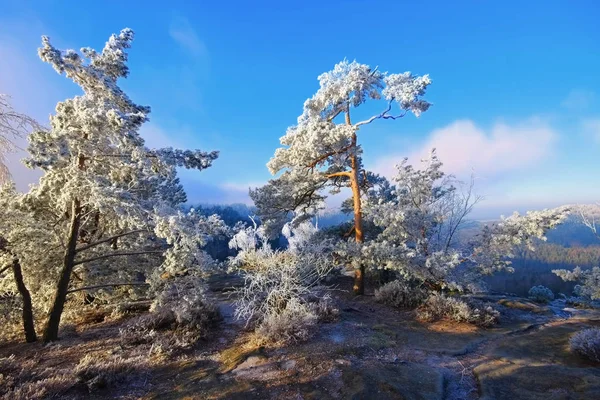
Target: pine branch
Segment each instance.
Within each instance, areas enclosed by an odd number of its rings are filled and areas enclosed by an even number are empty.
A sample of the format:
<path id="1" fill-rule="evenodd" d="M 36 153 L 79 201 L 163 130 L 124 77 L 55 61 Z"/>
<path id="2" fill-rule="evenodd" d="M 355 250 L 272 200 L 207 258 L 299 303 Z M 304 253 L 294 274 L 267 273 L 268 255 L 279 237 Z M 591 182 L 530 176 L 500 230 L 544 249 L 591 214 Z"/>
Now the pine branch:
<path id="1" fill-rule="evenodd" d="M 127 256 L 138 255 L 163 253 L 163 250 L 145 250 L 147 251 L 129 252 L 113 253 L 101 255 L 96 257 L 92 257 L 90 258 L 77 261 L 74 262 L 74 265 L 78 265 L 81 264 L 111 257 L 122 256 Z"/>
<path id="2" fill-rule="evenodd" d="M 381 114 L 373 116 L 370 118 L 366 120 L 359 122 L 354 126 L 357 127 L 364 125 L 369 124 L 375 120 L 378 119 L 391 119 L 393 120 L 401 118 L 405 116 L 407 112 L 406 111 L 401 114 L 395 116 L 389 115 L 388 114 L 391 110 L 393 99 L 388 102 L 388 106 Z"/>
<path id="3" fill-rule="evenodd" d="M 121 237 L 132 234 L 143 232 L 147 232 L 147 230 L 145 229 L 138 229 L 140 230 L 136 230 L 130 231 L 112 236 L 98 241 L 93 243 L 88 244 L 84 246 L 77 248 L 76 251 L 78 253 L 82 251 L 84 251 L 103 243 L 109 242 L 120 237 Z"/>
<path id="4" fill-rule="evenodd" d="M 339 150 L 336 150 L 328 152 L 329 153 L 324 154 L 312 162 L 308 165 L 307 164 L 307 168 L 312 168 L 316 167 L 318 163 L 325 161 L 327 158 L 337 154 L 341 154 L 344 153 L 349 150 L 352 146 L 351 144 L 349 145 L 344 147 Z"/>
<path id="5" fill-rule="evenodd" d="M 340 171 L 342 172 L 331 173 L 333 174 L 328 174 L 327 177 L 329 179 L 335 177 L 346 177 L 350 178 L 351 176 L 350 172 L 348 171 Z"/>
<path id="6" fill-rule="evenodd" d="M 133 282 L 129 283 L 119 283 L 105 284 L 82 287 L 77 288 L 68 290 L 66 294 L 78 292 L 79 291 L 90 290 L 100 288 L 108 287 L 129 286 L 147 286 L 150 284 L 143 282 Z"/>
<path id="7" fill-rule="evenodd" d="M 0 275 L 12 267 L 12 265 L 8 265 L 6 266 L 1 269 L 0 270 Z"/>

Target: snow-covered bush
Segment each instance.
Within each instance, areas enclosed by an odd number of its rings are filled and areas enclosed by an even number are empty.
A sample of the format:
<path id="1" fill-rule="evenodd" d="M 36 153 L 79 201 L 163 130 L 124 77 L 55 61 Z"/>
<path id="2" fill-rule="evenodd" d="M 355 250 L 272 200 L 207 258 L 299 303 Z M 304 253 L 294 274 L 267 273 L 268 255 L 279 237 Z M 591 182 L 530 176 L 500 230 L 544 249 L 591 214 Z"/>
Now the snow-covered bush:
<path id="1" fill-rule="evenodd" d="M 333 302 L 331 298 L 327 293 L 321 297 L 317 298 L 313 301 L 309 303 L 309 308 L 312 313 L 317 316 L 318 322 L 333 322 L 339 318 L 340 311 Z"/>
<path id="2" fill-rule="evenodd" d="M 423 288 L 411 286 L 409 282 L 399 279 L 387 283 L 378 289 L 375 290 L 375 298 L 377 302 L 382 303 L 399 308 L 414 308 L 420 305 L 427 299 L 429 292 Z"/>
<path id="3" fill-rule="evenodd" d="M 150 310 L 151 313 L 162 314 L 172 314 L 178 327 L 196 331 L 201 335 L 207 330 L 220 320 L 220 315 L 216 306 L 207 298 L 206 293 L 205 284 L 199 279 L 193 276 L 185 276 L 174 279 L 166 284 L 153 303 Z"/>
<path id="4" fill-rule="evenodd" d="M 241 274 L 245 280 L 245 284 L 237 290 L 238 298 L 236 302 L 235 316 L 257 327 L 257 333 L 272 341 L 295 341 L 307 338 L 311 328 L 319 318 L 318 309 L 327 307 L 310 304 L 321 301 L 326 291 L 323 282 L 333 264 L 330 256 L 331 244 L 326 240 L 310 241 L 316 230 L 306 221 L 295 228 L 286 228 L 283 232 L 291 246 L 286 251 L 274 250 L 269 246 L 264 230 L 256 225 L 240 231 L 231 239 L 230 246 L 239 250 L 238 255 L 230 260 L 231 268 Z"/>
<path id="5" fill-rule="evenodd" d="M 317 314 L 307 304 L 300 302 L 298 299 L 294 298 L 287 302 L 285 308 L 278 312 L 274 312 L 266 314 L 258 326 L 256 332 L 262 340 L 267 342 L 284 343 L 291 343 L 308 340 L 313 333 L 318 320 Z"/>
<path id="6" fill-rule="evenodd" d="M 581 331 L 572 336 L 570 340 L 570 350 L 595 362 L 600 362 L 600 328 L 589 328 Z"/>
<path id="7" fill-rule="evenodd" d="M 448 297 L 442 294 L 436 293 L 431 295 L 417 311 L 417 316 L 424 321 L 434 321 L 442 319 L 449 319 L 458 322 L 464 322 L 483 327 L 491 326 L 497 323 L 499 318 L 499 312 L 490 306 L 473 300 L 467 301 L 452 297 Z"/>
<path id="8" fill-rule="evenodd" d="M 459 321 L 463 321 L 468 315 L 469 309 L 467 303 L 452 297 L 447 297 L 444 295 L 439 293 L 435 293 L 430 296 L 427 299 L 421 307 L 417 311 L 417 316 L 421 319 L 427 321 L 433 321 L 445 318 L 447 318 Z"/>
<path id="9" fill-rule="evenodd" d="M 554 293 L 548 288 L 542 285 L 538 285 L 531 288 L 528 293 L 528 297 L 534 301 L 540 303 L 547 303 L 555 299 Z"/>
<path id="10" fill-rule="evenodd" d="M 121 340 L 124 345 L 151 344 L 155 353 L 168 353 L 174 350 L 191 346 L 199 340 L 207 337 L 221 320 L 220 314 L 216 306 L 206 297 L 204 284 L 198 278 L 191 276 L 183 276 L 175 279 L 166 284 L 151 306 L 150 312 L 133 318 L 120 331 Z"/>

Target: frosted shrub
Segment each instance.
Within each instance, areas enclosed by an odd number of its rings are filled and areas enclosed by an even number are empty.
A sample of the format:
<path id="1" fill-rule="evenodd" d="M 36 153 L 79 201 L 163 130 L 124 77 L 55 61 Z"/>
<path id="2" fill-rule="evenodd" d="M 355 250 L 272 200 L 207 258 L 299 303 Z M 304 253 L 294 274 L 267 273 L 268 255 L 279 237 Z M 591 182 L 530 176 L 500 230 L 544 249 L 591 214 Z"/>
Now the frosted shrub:
<path id="1" fill-rule="evenodd" d="M 152 343 L 158 352 L 168 352 L 176 348 L 187 347 L 195 343 L 200 339 L 205 338 L 221 319 L 218 309 L 206 297 L 203 283 L 199 279 L 192 276 L 186 276 L 175 279 L 169 283 L 160 291 L 152 305 L 149 313 L 134 318 L 120 332 L 123 343 L 129 345 L 135 345 L 145 343 Z M 172 335 L 163 335 L 158 333 L 164 331 L 170 331 Z"/>
<path id="2" fill-rule="evenodd" d="M 554 300 L 554 295 L 552 291 L 548 288 L 542 285 L 538 285 L 531 288 L 528 293 L 528 297 L 534 301 L 540 303 L 547 303 Z"/>
<path id="3" fill-rule="evenodd" d="M 421 319 L 427 321 L 434 321 L 442 319 L 449 319 L 458 322 L 464 322 L 483 327 L 491 326 L 497 323 L 499 318 L 499 312 L 491 307 L 479 302 L 473 301 L 467 302 L 457 298 L 449 297 L 437 293 L 430 296 L 427 300 L 417 311 L 417 316 Z"/>
<path id="4" fill-rule="evenodd" d="M 484 303 L 480 301 L 471 299 L 468 303 L 471 310 L 471 319 L 467 322 L 483 327 L 487 327 L 492 326 L 498 323 L 500 316 L 500 312 L 495 309 L 491 306 Z"/>
<path id="5" fill-rule="evenodd" d="M 260 338 L 267 342 L 286 343 L 293 343 L 307 340 L 313 334 L 318 318 L 317 314 L 306 304 L 303 304 L 293 298 L 281 312 L 274 312 L 264 316 L 256 331 Z"/>
<path id="6" fill-rule="evenodd" d="M 438 293 L 436 293 L 431 295 L 419 309 L 417 314 L 422 320 L 429 321 L 434 321 L 445 318 L 449 318 L 454 320 L 461 321 L 468 316 L 468 305 L 462 301 L 451 297 L 447 297 Z"/>
<path id="7" fill-rule="evenodd" d="M 375 298 L 377 302 L 400 308 L 413 308 L 418 306 L 424 302 L 427 298 L 428 293 L 425 289 L 418 287 L 412 287 L 406 280 L 395 280 L 384 285 L 375 291 Z"/>
<path id="8" fill-rule="evenodd" d="M 186 277 L 177 278 L 165 286 L 152 305 L 150 311 L 160 314 L 172 314 L 177 326 L 196 330 L 199 332 L 203 332 L 215 325 L 221 319 L 218 310 L 206 297 L 204 284 L 198 279 L 192 276 L 184 276 Z"/>
<path id="9" fill-rule="evenodd" d="M 600 362 L 600 328 L 591 328 L 580 331 L 570 338 L 570 345 L 571 351 L 576 353 L 596 362 Z"/>
<path id="10" fill-rule="evenodd" d="M 317 316 L 318 322 L 333 322 L 339 318 L 339 309 L 334 305 L 332 300 L 330 296 L 327 294 L 321 298 L 317 298 L 317 301 L 309 302 L 309 309 Z"/>
<path id="11" fill-rule="evenodd" d="M 323 299 L 326 289 L 322 283 L 333 266 L 329 257 L 329 242 L 325 240 L 310 242 L 314 229 L 310 229 L 309 223 L 305 223 L 295 228 L 286 227 L 283 232 L 291 246 L 285 251 L 272 250 L 262 229 L 256 226 L 245 229 L 236 234 L 230 243 L 230 247 L 240 250 L 237 256 L 230 260 L 231 267 L 245 278 L 245 284 L 237 290 L 238 299 L 236 303 L 235 317 L 257 327 L 257 333 L 272 342 L 293 342 L 306 339 L 317 321 L 331 318 L 333 312 Z"/>

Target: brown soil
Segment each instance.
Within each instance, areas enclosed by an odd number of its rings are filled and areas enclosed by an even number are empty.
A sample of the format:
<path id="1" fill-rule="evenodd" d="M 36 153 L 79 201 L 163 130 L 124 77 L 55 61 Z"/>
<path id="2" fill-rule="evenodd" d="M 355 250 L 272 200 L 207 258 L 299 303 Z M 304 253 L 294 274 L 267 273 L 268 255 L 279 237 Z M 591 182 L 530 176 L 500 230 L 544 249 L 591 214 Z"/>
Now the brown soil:
<path id="1" fill-rule="evenodd" d="M 502 312 L 500 325 L 490 330 L 448 321 L 425 323 L 415 320 L 413 311 L 398 310 L 376 303 L 373 296 L 352 296 L 350 279 L 341 281 L 333 296 L 341 313 L 338 321 L 320 325 L 311 341 L 283 347 L 256 346 L 251 333 L 244 330 L 243 324 L 233 320 L 231 303 L 222 281 L 214 285 L 225 321 L 212 337 L 199 343 L 192 349 L 165 356 L 149 356 L 149 362 L 122 384 L 91 392 L 85 386 L 75 385 L 60 398 L 173 399 L 476 399 L 541 399 L 544 389 L 554 390 L 549 398 L 598 398 L 600 391 L 600 369 L 570 353 L 565 345 L 572 333 L 587 326 L 599 325 L 600 313 L 588 313 L 585 318 L 562 319 L 549 313 L 511 306 L 524 300 L 513 299 L 500 306 L 496 297 L 487 299 Z M 126 321 L 90 323 L 73 331 L 56 344 L 44 347 L 40 344 L 0 343 L 0 358 L 14 354 L 17 360 L 35 360 L 35 369 L 72 370 L 86 353 L 99 357 L 117 353 L 125 357 L 141 354 L 139 348 L 123 346 L 119 337 L 119 329 Z"/>

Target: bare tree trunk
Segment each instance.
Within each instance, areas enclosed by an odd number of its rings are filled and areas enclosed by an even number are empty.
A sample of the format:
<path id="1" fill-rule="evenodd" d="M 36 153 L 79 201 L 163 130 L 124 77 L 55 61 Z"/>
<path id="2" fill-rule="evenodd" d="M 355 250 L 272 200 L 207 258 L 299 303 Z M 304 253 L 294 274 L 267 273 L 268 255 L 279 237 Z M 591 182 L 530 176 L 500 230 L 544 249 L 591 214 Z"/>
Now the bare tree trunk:
<path id="1" fill-rule="evenodd" d="M 64 308 L 65 303 L 72 272 L 75 265 L 76 248 L 81 220 L 81 209 L 79 200 L 75 199 L 72 203 L 71 218 L 68 241 L 64 256 L 63 268 L 59 279 L 52 308 L 49 314 L 48 321 L 44 332 L 43 339 L 45 343 L 57 340 L 61 316 Z"/>
<path id="2" fill-rule="evenodd" d="M 13 258 L 12 268 L 14 277 L 17 288 L 22 298 L 23 304 L 23 308 L 22 315 L 23 325 L 26 341 L 28 343 L 37 342 L 37 336 L 35 331 L 31 296 L 24 282 L 20 263 L 18 258 Z"/>

